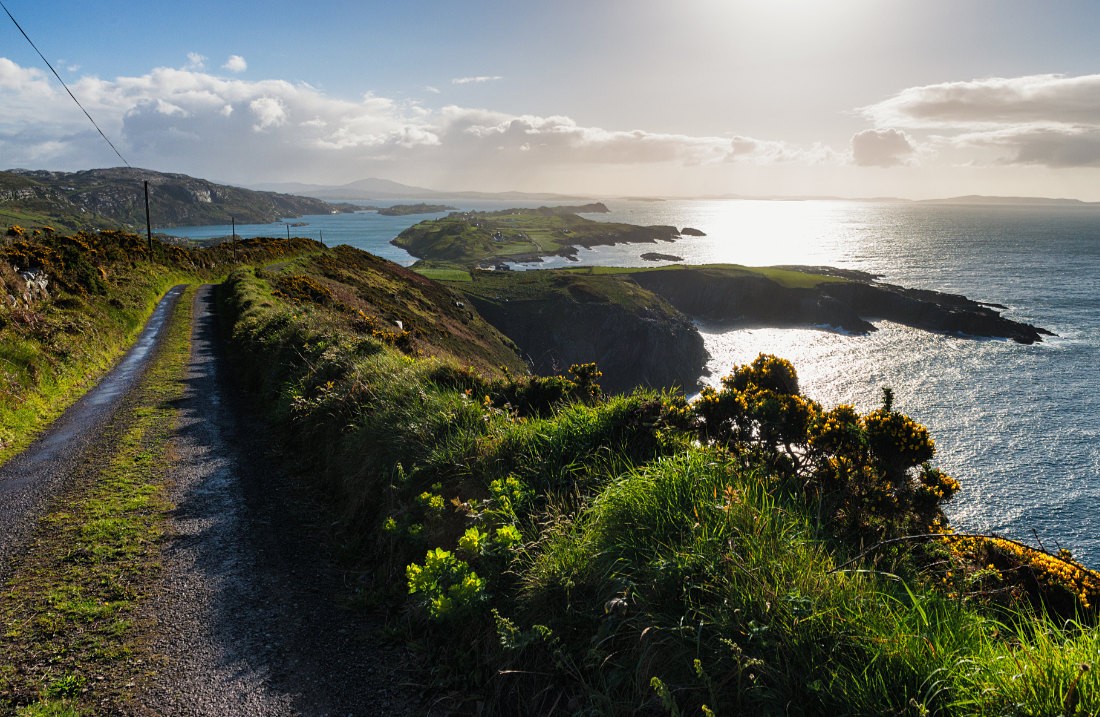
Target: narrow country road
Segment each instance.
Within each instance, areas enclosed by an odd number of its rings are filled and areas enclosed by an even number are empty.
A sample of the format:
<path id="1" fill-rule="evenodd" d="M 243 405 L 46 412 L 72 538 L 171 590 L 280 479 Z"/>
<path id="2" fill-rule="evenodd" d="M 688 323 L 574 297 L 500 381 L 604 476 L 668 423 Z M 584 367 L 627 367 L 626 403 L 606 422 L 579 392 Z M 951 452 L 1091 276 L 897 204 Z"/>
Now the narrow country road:
<path id="1" fill-rule="evenodd" d="M 161 589 L 148 608 L 155 622 L 153 677 L 137 692 L 138 713 L 165 715 L 410 715 L 417 698 L 402 683 L 401 650 L 380 644 L 381 623 L 343 605 L 352 591 L 321 549 L 328 542 L 307 491 L 279 469 L 278 451 L 261 427 L 236 407 L 236 399 L 219 372 L 220 355 L 211 286 L 202 286 L 195 298 L 191 361 L 177 433 L 173 443 L 172 502 L 177 506 L 170 520 L 163 559 L 165 575 Z"/>
<path id="2" fill-rule="evenodd" d="M 100 383 L 66 411 L 56 422 L 25 450 L 0 467 L 0 585 L 9 577 L 12 558 L 23 549 L 53 496 L 67 486 L 81 463 L 95 455 L 95 448 L 101 427 L 107 424 L 128 391 L 136 385 L 163 333 L 164 328 L 184 287 L 176 285 L 161 299 L 135 344 L 112 371 Z"/>

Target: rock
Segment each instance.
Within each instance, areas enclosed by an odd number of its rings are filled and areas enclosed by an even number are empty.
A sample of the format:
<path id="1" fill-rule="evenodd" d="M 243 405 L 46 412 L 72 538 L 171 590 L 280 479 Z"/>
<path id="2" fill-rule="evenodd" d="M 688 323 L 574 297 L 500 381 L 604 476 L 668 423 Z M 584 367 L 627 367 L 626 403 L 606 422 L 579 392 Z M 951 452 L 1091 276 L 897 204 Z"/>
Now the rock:
<path id="1" fill-rule="evenodd" d="M 925 330 L 976 337 L 1006 338 L 1028 345 L 1053 334 L 1045 329 L 1003 318 L 995 308 L 960 295 L 906 288 L 865 279 L 852 278 L 844 281 L 824 281 L 812 287 L 788 287 L 750 271 L 683 267 L 672 271 L 644 271 L 630 275 L 638 284 L 665 298 L 675 307 L 694 319 L 719 325 L 820 326 L 855 334 L 865 334 L 875 330 L 869 319 L 882 319 Z"/>
<path id="2" fill-rule="evenodd" d="M 699 237 L 706 236 L 705 232 L 694 228 L 688 227 L 684 227 L 680 232 L 681 235 L 686 236 L 694 236 Z"/>
<path id="3" fill-rule="evenodd" d="M 601 383 L 608 392 L 626 392 L 639 385 L 660 388 L 678 386 L 690 391 L 704 372 L 708 356 L 701 336 L 689 318 L 658 297 L 616 277 L 582 277 L 540 272 L 515 272 L 509 277 L 497 274 L 477 277 L 474 287 L 459 285 L 455 288 L 478 291 L 467 295 L 480 315 L 516 344 L 534 372 L 545 375 L 564 373 L 572 364 L 596 362 L 604 374 Z M 500 287 L 491 290 L 479 288 L 477 284 L 492 281 Z M 550 281 L 541 280 L 541 273 L 555 277 Z M 625 292 L 620 288 L 625 282 L 630 288 Z"/>

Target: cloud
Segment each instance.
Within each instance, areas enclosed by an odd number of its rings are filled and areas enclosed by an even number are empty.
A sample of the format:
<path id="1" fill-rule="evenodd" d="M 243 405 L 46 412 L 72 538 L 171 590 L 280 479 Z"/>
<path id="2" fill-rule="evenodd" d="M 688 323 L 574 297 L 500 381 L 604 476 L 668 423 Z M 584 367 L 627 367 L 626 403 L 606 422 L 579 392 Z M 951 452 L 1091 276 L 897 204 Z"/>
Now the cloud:
<path id="1" fill-rule="evenodd" d="M 851 140 L 852 161 L 859 166 L 868 166 L 887 167 L 905 164 L 908 159 L 914 152 L 914 147 L 905 133 L 894 129 L 880 130 L 871 129 L 856 133 Z"/>
<path id="2" fill-rule="evenodd" d="M 258 122 L 252 126 L 255 131 L 262 131 L 274 127 L 279 127 L 287 122 L 287 111 L 285 106 L 279 99 L 270 97 L 262 97 L 249 102 L 249 108 Z"/>
<path id="3" fill-rule="evenodd" d="M 248 66 L 246 60 L 242 56 L 233 54 L 229 56 L 226 62 L 222 66 L 223 69 L 233 73 L 241 73 L 247 70 Z"/>
<path id="4" fill-rule="evenodd" d="M 995 164 L 1032 164 L 1053 167 L 1098 166 L 1097 147 L 1100 142 L 1100 74 L 1073 76 L 1046 74 L 945 83 L 908 88 L 881 102 L 860 109 L 860 113 L 879 127 L 899 127 L 914 132 L 934 133 L 936 141 L 946 147 L 992 150 L 1000 152 Z"/>
<path id="5" fill-rule="evenodd" d="M 190 52 L 187 55 L 187 63 L 185 64 L 183 69 L 190 71 L 201 71 L 205 69 L 206 57 L 198 53 Z"/>
<path id="6" fill-rule="evenodd" d="M 1071 77 L 1056 75 L 1038 75 L 947 83 L 909 88 L 882 102 L 863 108 L 861 112 L 879 124 L 912 127 L 987 127 L 1008 124 L 1095 124 L 1100 123 L 1100 74 Z"/>
<path id="7" fill-rule="evenodd" d="M 432 94 L 441 94 L 441 90 L 438 88 L 431 85 L 423 87 L 425 91 Z"/>
<path id="8" fill-rule="evenodd" d="M 838 154 L 820 146 L 803 147 L 776 140 L 741 136 L 706 136 L 588 126 L 567 115 L 516 114 L 453 105 L 431 110 L 413 100 L 398 100 L 367 94 L 357 99 L 336 98 L 304 83 L 219 76 L 196 70 L 158 67 L 145 74 L 107 80 L 87 75 L 72 83 L 73 91 L 131 164 L 238 181 L 255 181 L 305 178 L 344 182 L 389 168 L 491 180 L 503 182 L 514 176 L 532 182 L 542 171 L 552 169 L 563 177 L 610 167 L 660 168 L 662 173 L 680 167 L 841 162 Z M 7 165 L 68 169 L 104 165 L 117 160 L 63 91 L 50 85 L 43 73 L 0 59 L 0 154 Z"/>
<path id="9" fill-rule="evenodd" d="M 451 80 L 451 84 L 456 85 L 479 84 L 503 80 L 503 76 L 474 76 L 454 78 Z"/>

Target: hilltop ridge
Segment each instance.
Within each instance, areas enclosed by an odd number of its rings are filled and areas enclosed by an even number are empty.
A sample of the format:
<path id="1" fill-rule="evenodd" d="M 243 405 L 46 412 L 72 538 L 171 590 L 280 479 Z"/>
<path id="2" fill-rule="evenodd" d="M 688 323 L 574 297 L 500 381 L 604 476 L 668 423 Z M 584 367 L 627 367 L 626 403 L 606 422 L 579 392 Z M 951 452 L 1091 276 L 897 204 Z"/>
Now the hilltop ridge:
<path id="1" fill-rule="evenodd" d="M 12 170 L 0 172 L 0 207 L 5 213 L 24 212 L 74 228 L 87 226 L 145 228 L 145 212 L 143 183 L 148 180 L 154 226 L 163 227 L 229 223 L 232 219 L 242 223 L 268 223 L 302 215 L 357 211 L 360 207 L 345 204 L 336 205 L 313 198 L 272 192 L 259 192 L 175 173 L 166 173 L 143 169 L 121 167 L 73 172 L 60 172 L 41 170 Z"/>

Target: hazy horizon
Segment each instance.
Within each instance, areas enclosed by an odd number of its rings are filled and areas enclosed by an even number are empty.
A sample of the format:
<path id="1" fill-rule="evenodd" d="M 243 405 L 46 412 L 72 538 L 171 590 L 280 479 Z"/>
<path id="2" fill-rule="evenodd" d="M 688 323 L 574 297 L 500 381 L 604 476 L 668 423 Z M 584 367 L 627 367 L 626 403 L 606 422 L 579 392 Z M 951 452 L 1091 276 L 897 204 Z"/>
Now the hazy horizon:
<path id="1" fill-rule="evenodd" d="M 338 185 L 373 177 L 444 191 L 512 191 L 574 195 L 686 197 L 734 195 L 925 199 L 970 195 L 1100 199 L 1100 80 L 1091 30 L 1100 18 L 1100 5 L 1081 1 L 1051 5 L 1015 0 L 965 3 L 779 0 L 689 0 L 674 7 L 654 1 L 522 5 L 495 2 L 395 4 L 197 2 L 146 9 L 120 0 L 52 5 L 11 0 L 7 6 L 131 165 L 249 186 L 285 182 Z M 0 166 L 71 171 L 119 164 L 113 153 L 6 17 L 0 30 Z"/>

